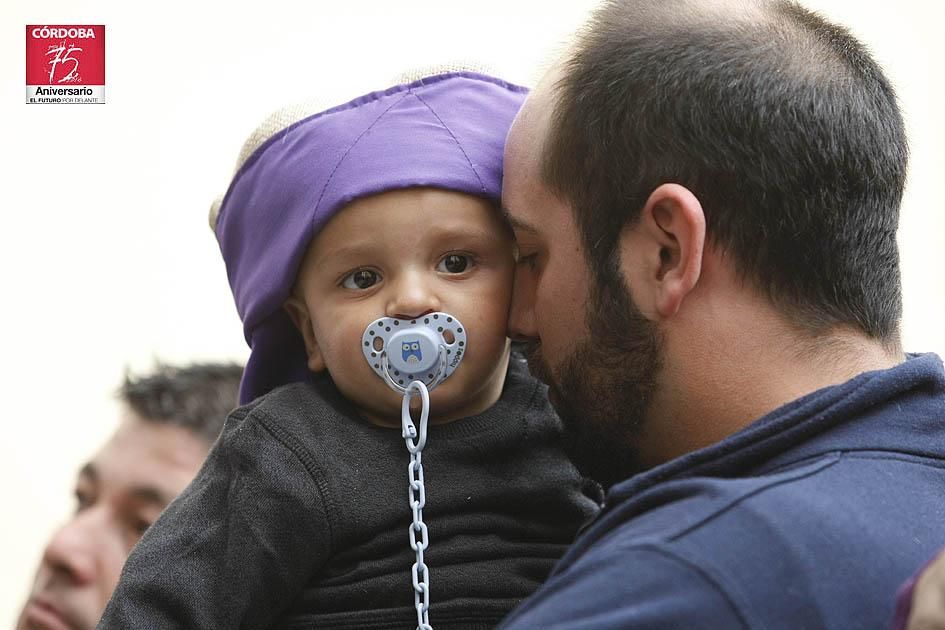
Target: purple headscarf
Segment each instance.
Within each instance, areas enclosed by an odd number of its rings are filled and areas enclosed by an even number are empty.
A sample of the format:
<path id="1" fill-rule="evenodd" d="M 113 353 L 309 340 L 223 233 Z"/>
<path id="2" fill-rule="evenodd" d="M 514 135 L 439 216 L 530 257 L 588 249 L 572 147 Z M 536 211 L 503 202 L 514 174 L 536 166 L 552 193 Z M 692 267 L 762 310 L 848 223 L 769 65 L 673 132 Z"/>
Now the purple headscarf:
<path id="1" fill-rule="evenodd" d="M 244 404 L 280 385 L 310 378 L 303 341 L 282 307 L 295 282 L 299 266 L 313 236 L 346 204 L 371 194 L 423 185 L 495 199 L 500 198 L 503 150 L 507 132 L 528 90 L 492 77 L 467 71 L 437 75 L 369 94 L 301 120 L 274 134 L 246 160 L 234 177 L 222 203 L 216 226 L 216 234 L 251 354 L 241 383 L 240 402 Z"/>

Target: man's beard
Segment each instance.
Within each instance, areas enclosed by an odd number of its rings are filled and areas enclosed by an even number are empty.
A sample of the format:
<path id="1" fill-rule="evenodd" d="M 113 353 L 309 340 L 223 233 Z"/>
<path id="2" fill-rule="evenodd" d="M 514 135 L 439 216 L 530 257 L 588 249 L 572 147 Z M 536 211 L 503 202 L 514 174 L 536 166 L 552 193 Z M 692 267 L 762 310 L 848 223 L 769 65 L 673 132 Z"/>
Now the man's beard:
<path id="1" fill-rule="evenodd" d="M 556 366 L 548 366 L 541 354 L 540 344 L 533 345 L 528 352 L 529 367 L 537 377 L 549 384 L 552 400 L 564 426 L 564 448 L 580 471 L 608 488 L 642 470 L 636 443 L 655 389 L 661 362 L 661 343 L 655 324 L 647 319 L 634 304 L 621 277 L 605 284 L 595 283 L 586 312 L 589 336 L 578 344 L 575 350 Z"/>

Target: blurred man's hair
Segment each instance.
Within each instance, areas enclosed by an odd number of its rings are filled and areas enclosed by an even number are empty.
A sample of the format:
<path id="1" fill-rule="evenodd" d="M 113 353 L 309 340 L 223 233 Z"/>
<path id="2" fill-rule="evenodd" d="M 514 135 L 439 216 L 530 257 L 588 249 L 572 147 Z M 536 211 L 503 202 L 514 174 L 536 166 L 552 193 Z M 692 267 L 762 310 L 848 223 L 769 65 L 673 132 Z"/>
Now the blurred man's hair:
<path id="1" fill-rule="evenodd" d="M 226 417 L 238 404 L 238 391 L 243 368 L 237 364 L 197 363 L 181 366 L 158 363 L 154 369 L 145 375 L 136 376 L 126 373 L 124 382 L 118 392 L 118 397 L 145 421 L 170 424 L 185 428 L 210 445 L 214 442 L 222 429 Z"/>

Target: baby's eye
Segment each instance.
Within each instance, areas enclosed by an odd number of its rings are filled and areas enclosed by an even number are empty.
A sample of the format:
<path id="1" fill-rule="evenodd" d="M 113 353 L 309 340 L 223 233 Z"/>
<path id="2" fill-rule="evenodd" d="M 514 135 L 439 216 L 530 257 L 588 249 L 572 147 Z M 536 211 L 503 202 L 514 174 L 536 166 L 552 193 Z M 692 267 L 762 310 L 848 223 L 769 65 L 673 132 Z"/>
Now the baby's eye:
<path id="1" fill-rule="evenodd" d="M 345 276 L 342 282 L 343 287 L 349 289 L 365 289 L 369 288 L 378 282 L 380 278 L 379 274 L 373 270 L 365 269 L 359 269 Z"/>
<path id="2" fill-rule="evenodd" d="M 467 270 L 471 265 L 471 256 L 460 254 L 448 254 L 441 259 L 437 266 L 437 271 L 454 274 L 458 274 Z"/>

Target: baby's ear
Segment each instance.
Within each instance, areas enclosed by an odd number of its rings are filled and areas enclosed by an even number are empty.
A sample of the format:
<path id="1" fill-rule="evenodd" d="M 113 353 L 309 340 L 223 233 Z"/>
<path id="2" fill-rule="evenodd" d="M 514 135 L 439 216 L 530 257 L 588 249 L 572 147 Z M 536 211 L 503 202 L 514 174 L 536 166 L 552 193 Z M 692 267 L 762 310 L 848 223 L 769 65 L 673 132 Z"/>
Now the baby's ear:
<path id="1" fill-rule="evenodd" d="M 301 298 L 293 295 L 284 302 L 283 307 L 303 337 L 307 356 L 307 365 L 311 371 L 318 373 L 324 371 L 326 366 L 319 347 L 307 306 Z"/>

